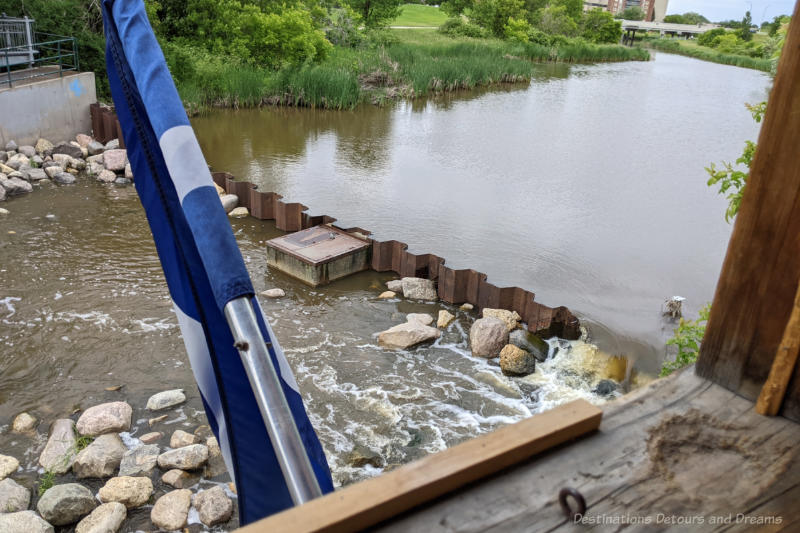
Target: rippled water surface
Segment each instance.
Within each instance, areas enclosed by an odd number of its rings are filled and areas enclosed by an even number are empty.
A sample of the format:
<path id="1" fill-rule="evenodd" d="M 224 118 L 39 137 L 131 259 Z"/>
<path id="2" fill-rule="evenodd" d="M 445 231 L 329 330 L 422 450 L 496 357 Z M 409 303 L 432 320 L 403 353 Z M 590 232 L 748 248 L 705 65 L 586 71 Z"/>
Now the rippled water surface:
<path id="1" fill-rule="evenodd" d="M 280 234 L 272 223 L 248 219 L 231 221 L 257 290 L 282 286 L 288 296 L 262 302 L 292 365 L 339 485 L 381 472 L 373 466 L 353 466 L 351 450 L 378 455 L 387 469 L 576 397 L 604 401 L 591 391 L 601 378 L 625 379 L 625 365 L 612 354 L 637 360 L 633 384 L 658 368 L 670 326 L 659 317 L 662 300 L 676 293 L 687 297 L 690 314 L 711 298 L 730 230 L 723 217 L 725 202 L 705 186 L 704 164 L 734 157 L 758 130 L 742 104 L 764 99 L 769 79 L 760 73 L 661 54 L 653 62 L 586 66 L 543 66 L 539 79 L 523 86 L 349 112 L 279 109 L 215 112 L 193 121 L 210 164 L 309 206 L 312 214 L 324 213 L 373 231 L 378 239 L 403 239 L 415 251 L 443 255 L 451 266 L 481 269 L 497 285 L 516 285 L 535 291 L 543 304 L 571 306 L 587 323 L 591 342 L 575 342 L 525 378 L 505 378 L 495 363 L 470 356 L 465 333 L 477 315 L 441 304 L 377 299 L 392 274 L 363 273 L 314 290 L 266 268 L 264 241 Z M 30 195 L 3 203 L 11 215 L 0 216 L 0 446 L 20 459 L 33 481 L 42 442 L 4 433 L 14 415 L 25 409 L 40 418 L 39 434 L 46 434 L 50 421 L 104 401 L 124 399 L 134 405 L 135 435 L 149 430 L 144 405 L 149 394 L 184 387 L 190 400 L 154 429 L 194 429 L 205 420 L 147 224 L 134 188 L 102 185 L 85 178 L 70 188 L 45 185 Z M 458 318 L 435 344 L 398 352 L 378 348 L 375 333 L 403 321 L 407 312 L 436 312 L 448 308 Z"/>

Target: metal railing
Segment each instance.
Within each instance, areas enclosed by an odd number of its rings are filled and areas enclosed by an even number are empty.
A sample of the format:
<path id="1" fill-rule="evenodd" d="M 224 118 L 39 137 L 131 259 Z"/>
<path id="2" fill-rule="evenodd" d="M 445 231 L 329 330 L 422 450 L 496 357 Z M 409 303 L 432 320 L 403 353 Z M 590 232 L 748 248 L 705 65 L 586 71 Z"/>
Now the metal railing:
<path id="1" fill-rule="evenodd" d="M 0 19 L 0 86 L 12 87 L 17 83 L 41 77 L 63 76 L 64 72 L 79 70 L 79 56 L 76 38 L 37 32 L 33 31 L 34 20 L 27 18 L 12 18 L 1 14 Z"/>

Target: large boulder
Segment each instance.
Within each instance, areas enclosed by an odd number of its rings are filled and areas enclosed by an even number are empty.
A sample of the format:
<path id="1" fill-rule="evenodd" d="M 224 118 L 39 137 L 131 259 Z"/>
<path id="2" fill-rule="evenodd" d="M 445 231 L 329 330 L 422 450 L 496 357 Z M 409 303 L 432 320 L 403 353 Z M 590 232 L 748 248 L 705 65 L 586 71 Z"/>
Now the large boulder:
<path id="1" fill-rule="evenodd" d="M 43 138 L 39 138 L 36 143 L 35 148 L 36 152 L 40 154 L 45 154 L 43 153 L 53 150 L 54 146 L 51 142 Z"/>
<path id="2" fill-rule="evenodd" d="M 402 285 L 402 292 L 405 298 L 433 301 L 438 299 L 435 283 L 434 281 L 421 278 L 410 277 L 406 277 L 401 279 Z"/>
<path id="3" fill-rule="evenodd" d="M 15 458 L 11 456 L 0 455 L 0 480 L 2 480 L 13 473 L 16 472 L 19 466 L 19 461 Z"/>
<path id="4" fill-rule="evenodd" d="M 195 495 L 193 503 L 198 512 L 200 520 L 203 524 L 209 527 L 226 522 L 230 519 L 233 509 L 233 503 L 221 486 L 214 486 Z"/>
<path id="5" fill-rule="evenodd" d="M 536 358 L 531 354 L 512 344 L 508 344 L 500 351 L 500 366 L 503 373 L 509 376 L 524 376 L 535 372 L 535 368 Z"/>
<path id="6" fill-rule="evenodd" d="M 517 328 L 521 317 L 516 311 L 510 311 L 503 309 L 484 308 L 481 315 L 485 318 L 492 317 L 502 320 L 506 325 L 509 332 Z"/>
<path id="7" fill-rule="evenodd" d="M 194 444 L 162 453 L 158 458 L 158 466 L 165 470 L 176 468 L 184 470 L 193 470 L 202 467 L 206 462 L 208 458 L 208 450 L 207 446 L 200 444 Z"/>
<path id="8" fill-rule="evenodd" d="M 97 503 L 91 490 L 84 486 L 76 483 L 67 483 L 69 484 L 56 485 L 48 489 L 39 500 L 37 504 L 37 509 L 41 516 L 50 523 L 57 526 L 71 524 L 76 522 L 88 514 L 96 507 Z"/>
<path id="9" fill-rule="evenodd" d="M 150 397 L 145 407 L 150 410 L 159 410 L 175 406 L 183 403 L 186 399 L 182 389 L 175 389 L 158 393 Z"/>
<path id="10" fill-rule="evenodd" d="M 109 477 L 114 475 L 127 449 L 118 435 L 114 433 L 99 436 L 76 456 L 73 466 L 73 471 L 77 478 L 98 478 Z"/>
<path id="11" fill-rule="evenodd" d="M 67 155 L 72 158 L 83 158 L 83 153 L 80 146 L 76 146 L 68 143 L 60 143 L 52 149 L 52 153 L 55 160 L 55 155 L 62 154 Z"/>
<path id="12" fill-rule="evenodd" d="M 514 345 L 530 353 L 540 362 L 546 361 L 549 353 L 549 344 L 539 337 L 527 331 L 520 329 L 516 329 L 509 334 L 509 343 Z"/>
<path id="13" fill-rule="evenodd" d="M 76 445 L 76 439 L 74 431 L 74 425 L 71 419 L 58 419 L 54 423 L 51 429 L 50 436 L 39 458 L 39 464 L 46 470 L 56 474 L 64 474 L 71 468 L 74 460 Z"/>
<path id="14" fill-rule="evenodd" d="M 0 532 L 17 533 L 15 532 L 34 533 L 54 533 L 54 527 L 50 524 L 40 517 L 33 511 L 22 511 L 13 513 L 0 513 Z"/>
<path id="15" fill-rule="evenodd" d="M 139 507 L 147 503 L 153 492 L 153 485 L 151 479 L 147 477 L 139 477 L 122 476 L 111 478 L 98 492 L 98 498 L 102 503 L 117 502 L 124 504 L 129 509 Z"/>
<path id="16" fill-rule="evenodd" d="M 151 511 L 151 521 L 158 527 L 170 531 L 181 529 L 186 525 L 189 509 L 191 505 L 191 500 L 192 492 L 187 489 L 178 489 L 167 493 L 160 497 L 156 502 Z"/>
<path id="17" fill-rule="evenodd" d="M 432 340 L 441 337 L 441 332 L 436 328 L 425 325 L 417 321 L 412 320 L 403 324 L 399 324 L 378 334 L 379 343 L 383 346 L 394 349 L 405 349 L 420 343 Z"/>
<path id="18" fill-rule="evenodd" d="M 80 434 L 93 436 L 108 433 L 116 433 L 129 431 L 131 426 L 132 407 L 126 402 L 110 402 L 91 407 L 84 412 L 77 421 L 77 429 Z"/>
<path id="19" fill-rule="evenodd" d="M 492 317 L 477 319 L 470 329 L 469 336 L 471 349 L 474 356 L 490 358 L 498 356 L 503 347 L 508 343 L 509 333 L 505 323 L 500 319 Z"/>
<path id="20" fill-rule="evenodd" d="M 80 521 L 76 526 L 75 533 L 116 533 L 120 528 L 127 515 L 127 511 L 124 505 L 118 502 L 110 502 L 102 504 L 96 508 L 87 516 Z"/>
<path id="21" fill-rule="evenodd" d="M 127 161 L 127 153 L 125 149 L 113 149 L 111 150 L 106 150 L 103 155 L 104 164 L 106 169 L 116 172 L 123 172 Z"/>
<path id="22" fill-rule="evenodd" d="M 6 513 L 17 512 L 27 510 L 30 502 L 30 491 L 26 488 L 20 485 L 10 478 L 7 478 L 0 481 L 0 513 Z"/>
<path id="23" fill-rule="evenodd" d="M 157 460 L 160 453 L 159 445 L 153 444 L 140 446 L 125 452 L 122 458 L 119 468 L 119 476 L 131 476 L 148 475 L 153 471 L 157 464 Z"/>

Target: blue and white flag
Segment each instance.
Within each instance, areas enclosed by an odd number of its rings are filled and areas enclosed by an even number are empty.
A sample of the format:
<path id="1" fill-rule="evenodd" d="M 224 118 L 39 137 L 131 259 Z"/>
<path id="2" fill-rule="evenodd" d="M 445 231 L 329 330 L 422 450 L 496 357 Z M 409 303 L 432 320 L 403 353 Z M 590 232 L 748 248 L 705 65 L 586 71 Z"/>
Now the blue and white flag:
<path id="1" fill-rule="evenodd" d="M 240 521 L 243 525 L 293 506 L 292 501 L 244 368 L 223 313 L 224 306 L 235 297 L 250 297 L 273 363 L 280 376 L 282 387 L 323 493 L 333 491 L 329 468 L 323 451 L 307 415 L 294 376 L 254 295 L 254 289 L 204 158 L 140 0 L 103 0 L 107 70 L 113 98 L 138 192 L 148 220 L 171 295 L 193 371 L 211 427 L 217 437 L 229 472 L 237 485 Z"/>

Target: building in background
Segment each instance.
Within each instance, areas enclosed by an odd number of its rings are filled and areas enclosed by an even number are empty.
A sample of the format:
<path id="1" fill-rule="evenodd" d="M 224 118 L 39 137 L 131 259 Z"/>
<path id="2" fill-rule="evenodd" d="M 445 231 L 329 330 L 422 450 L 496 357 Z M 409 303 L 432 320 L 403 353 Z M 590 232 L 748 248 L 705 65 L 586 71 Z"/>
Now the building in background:
<path id="1" fill-rule="evenodd" d="M 666 14 L 668 0 L 607 0 L 607 5 L 606 9 L 614 15 L 618 14 L 628 8 L 635 7 L 639 7 L 645 15 L 643 20 L 661 22 Z M 583 2 L 586 10 L 586 4 L 599 4 L 602 0 L 594 0 L 590 2 Z"/>
<path id="2" fill-rule="evenodd" d="M 608 8 L 609 0 L 584 0 L 583 4 L 583 8 L 584 12 L 599 8 L 600 9 L 607 10 Z"/>

